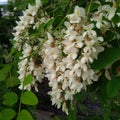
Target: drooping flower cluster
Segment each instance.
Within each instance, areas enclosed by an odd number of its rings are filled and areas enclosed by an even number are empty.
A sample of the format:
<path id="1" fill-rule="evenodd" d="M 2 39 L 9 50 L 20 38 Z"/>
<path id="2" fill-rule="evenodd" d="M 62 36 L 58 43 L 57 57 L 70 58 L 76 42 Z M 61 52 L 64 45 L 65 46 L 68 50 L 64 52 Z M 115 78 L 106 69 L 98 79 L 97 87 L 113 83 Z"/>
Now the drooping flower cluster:
<path id="1" fill-rule="evenodd" d="M 84 8 L 77 6 L 76 5 L 74 9 L 74 13 L 67 15 L 68 20 L 64 22 L 64 29 L 55 32 L 53 35 L 51 34 L 52 26 L 50 26 L 50 29 L 45 31 L 44 35 L 40 33 L 37 37 L 31 37 L 29 32 L 32 27 L 33 30 L 39 28 L 39 25 L 42 25 L 42 23 L 46 23 L 51 19 L 47 15 L 47 13 L 44 13 L 41 8 L 41 2 L 38 0 L 36 0 L 37 5 L 33 6 L 29 5 L 28 9 L 23 12 L 23 16 L 21 16 L 19 22 L 17 22 L 17 27 L 15 27 L 16 32 L 14 34 L 15 38 L 15 48 L 22 51 L 22 55 L 20 58 L 20 62 L 18 63 L 19 67 L 18 74 L 19 72 L 19 78 L 21 82 L 20 88 L 30 90 L 32 86 L 35 86 L 35 82 L 37 81 L 41 82 L 44 76 L 48 78 L 49 82 L 49 86 L 51 87 L 51 91 L 49 91 L 49 95 L 51 96 L 52 104 L 57 106 L 57 108 L 63 107 L 62 108 L 68 115 L 68 101 L 72 101 L 75 94 L 76 94 L 82 90 L 87 88 L 87 85 L 91 85 L 93 82 L 98 80 L 99 76 L 99 71 L 95 71 L 91 68 L 91 64 L 98 58 L 98 54 L 104 50 L 103 44 L 104 40 L 103 35 L 106 31 L 110 29 L 112 25 L 111 26 L 110 20 L 115 16 L 116 8 L 109 5 L 100 5 L 97 11 L 92 14 L 90 19 Z M 34 80 L 29 84 L 25 86 L 23 84 L 25 77 L 29 74 L 33 76 Z M 99 29 L 102 34 L 98 34 L 98 32 L 94 29 Z M 46 33 L 47 35 L 47 41 L 46 38 Z"/>
<path id="2" fill-rule="evenodd" d="M 15 32 L 13 33 L 15 42 L 14 47 L 18 49 L 20 51 L 22 51 L 22 56 L 20 57 L 20 61 L 18 64 L 19 69 L 18 71 L 19 75 L 19 79 L 21 83 L 20 87 L 18 88 L 22 89 L 26 89 L 30 90 L 32 86 L 35 86 L 35 82 L 37 81 L 41 82 L 43 78 L 43 71 L 41 55 L 40 56 L 38 49 L 39 51 L 39 45 L 41 45 L 42 44 L 44 40 L 43 37 L 35 37 L 30 35 L 30 30 L 38 29 L 39 25 L 43 23 L 47 23 L 50 19 L 46 13 L 44 13 L 41 7 L 41 2 L 38 0 L 36 0 L 36 5 L 33 6 L 29 4 L 28 9 L 24 11 L 23 12 L 23 16 L 20 16 L 20 21 L 17 21 L 17 26 L 14 28 Z M 29 75 L 30 73 L 33 77 L 33 79 L 32 83 L 25 86 L 23 86 L 23 82 L 26 76 Z M 35 52 L 38 51 L 38 53 Z M 51 25 L 50 28 L 51 30 Z"/>
<path id="3" fill-rule="evenodd" d="M 20 60 L 19 64 L 18 62 L 19 71 L 18 69 L 19 76 L 20 77 L 18 77 L 21 83 L 22 84 L 18 87 L 21 89 L 24 89 L 31 90 L 31 87 L 34 86 L 37 91 L 37 86 L 35 86 L 36 81 L 41 82 L 44 77 L 43 74 L 44 73 L 43 68 L 41 63 L 41 59 L 40 56 L 34 56 L 30 57 L 31 52 L 36 50 L 38 48 L 35 46 L 32 48 L 29 44 L 25 43 L 23 47 L 22 57 L 21 55 Z M 33 79 L 32 83 L 24 86 L 23 84 L 24 80 L 27 75 L 32 75 L 34 80 Z"/>
<path id="4" fill-rule="evenodd" d="M 91 69 L 90 64 L 93 63 L 94 59 L 97 59 L 98 54 L 105 49 L 99 43 L 103 42 L 103 38 L 101 36 L 97 36 L 97 32 L 93 30 L 95 26 L 87 20 L 85 9 L 80 7 L 76 6 L 74 10 L 74 13 L 72 14 L 67 15 L 69 21 L 65 22 L 65 25 L 67 29 L 63 30 L 65 35 L 63 36 L 62 41 L 58 44 L 57 44 L 52 36 L 48 33 L 48 40 L 45 45 L 45 48 L 43 49 L 44 53 L 44 62 L 46 70 L 46 73 L 49 80 L 49 84 L 52 89 L 53 90 L 48 93 L 51 95 L 52 99 L 52 103 L 57 105 L 59 109 L 62 105 L 62 110 L 66 112 L 67 113 L 68 112 L 67 107 L 67 101 L 72 101 L 75 94 L 81 91 L 81 89 L 86 89 L 86 85 L 91 84 L 92 84 L 93 81 L 97 81 L 98 80 L 98 76 L 96 72 Z M 62 52 L 61 50 L 60 48 L 62 48 Z"/>
<path id="5" fill-rule="evenodd" d="M 29 31 L 28 31 L 30 27 L 33 27 L 31 26 L 36 25 L 36 21 L 37 21 L 38 23 L 39 20 L 38 21 L 36 20 L 35 19 L 39 8 L 39 6 L 40 6 L 42 5 L 37 6 L 39 5 L 33 6 L 29 4 L 28 9 L 24 11 L 23 12 L 23 16 L 21 16 L 19 17 L 20 21 L 15 22 L 17 23 L 17 26 L 14 28 L 15 32 L 14 34 L 13 32 L 14 38 L 14 39 L 16 42 L 14 46 L 19 50 L 21 50 L 21 48 L 24 43 L 25 42 L 29 41 L 30 37 L 29 39 Z M 40 18 L 36 18 L 38 19 Z"/>

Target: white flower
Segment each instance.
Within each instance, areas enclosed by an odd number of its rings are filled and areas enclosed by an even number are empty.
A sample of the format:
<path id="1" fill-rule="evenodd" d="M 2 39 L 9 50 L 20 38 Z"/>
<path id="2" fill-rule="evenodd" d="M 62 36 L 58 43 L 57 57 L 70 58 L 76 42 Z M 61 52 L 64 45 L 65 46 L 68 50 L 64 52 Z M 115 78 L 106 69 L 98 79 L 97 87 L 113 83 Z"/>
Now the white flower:
<path id="1" fill-rule="evenodd" d="M 23 52 L 21 52 L 25 55 L 22 56 L 26 57 L 29 56 L 31 51 L 32 51 L 32 47 L 30 45 L 26 44 L 23 46 Z"/>
<path id="2" fill-rule="evenodd" d="M 106 15 L 106 17 L 109 19 L 107 20 L 111 20 L 114 16 L 116 11 L 116 8 L 112 7 L 109 5 L 103 5 L 102 8 L 102 10 L 108 12 Z"/>
<path id="3" fill-rule="evenodd" d="M 120 22 L 116 24 L 118 25 L 116 26 L 120 27 Z"/>
<path id="4" fill-rule="evenodd" d="M 84 44 L 83 42 L 84 40 L 83 36 L 77 36 L 76 39 L 76 47 L 81 48 L 85 45 Z"/>
<path id="5" fill-rule="evenodd" d="M 73 26 L 69 27 L 70 28 L 66 31 L 66 35 L 64 37 L 65 39 L 69 39 L 69 41 L 74 41 L 72 40 L 76 39 L 76 37 L 78 33 L 77 32 L 73 30 Z"/>
<path id="6" fill-rule="evenodd" d="M 83 36 L 84 37 L 87 35 L 91 37 L 92 36 L 96 36 L 96 32 L 93 30 L 92 29 L 94 28 L 94 24 L 90 24 L 86 26 L 83 26 L 83 29 L 85 29 L 85 33 L 84 31 Z"/>
<path id="7" fill-rule="evenodd" d="M 116 13 L 119 17 L 120 17 L 120 13 Z"/>
<path id="8" fill-rule="evenodd" d="M 81 7 L 75 6 L 74 13 L 72 14 L 67 15 L 67 16 L 70 21 L 70 23 L 79 23 L 80 22 L 82 17 L 85 17 L 85 9 Z"/>
<path id="9" fill-rule="evenodd" d="M 68 18 L 69 20 L 70 18 L 70 23 L 78 23 L 82 20 L 81 19 L 78 15 L 74 14 L 71 14 L 67 16 Z"/>
<path id="10" fill-rule="evenodd" d="M 78 49 L 74 47 L 72 47 L 66 52 L 70 54 L 67 55 L 73 59 L 77 59 L 75 58 L 79 55 L 77 55 L 78 51 Z"/>
<path id="11" fill-rule="evenodd" d="M 53 39 L 52 35 L 48 32 L 47 33 L 48 39 L 46 43 L 47 44 L 52 44 L 53 43 Z"/>
<path id="12" fill-rule="evenodd" d="M 36 7 L 38 8 L 42 6 L 41 0 L 36 0 Z"/>
<path id="13" fill-rule="evenodd" d="M 66 112 L 67 116 L 68 114 L 68 109 L 66 103 L 64 102 L 62 106 L 62 110 Z"/>
<path id="14" fill-rule="evenodd" d="M 85 9 L 81 7 L 77 6 L 75 6 L 74 13 L 80 17 L 85 17 L 85 13 L 86 15 L 85 10 Z"/>
<path id="15" fill-rule="evenodd" d="M 83 57 L 81 59 L 81 63 L 83 63 L 83 64 L 88 62 L 92 63 L 93 62 L 93 58 L 90 56 L 90 53 L 82 53 Z"/>
<path id="16" fill-rule="evenodd" d="M 103 17 L 103 13 L 100 13 L 100 14 L 96 16 L 96 15 L 90 20 L 98 22 L 96 23 L 96 27 L 100 29 L 103 25 L 103 20 L 104 22 Z"/>
<path id="17" fill-rule="evenodd" d="M 105 0 L 105 2 L 114 2 L 114 0 Z"/>

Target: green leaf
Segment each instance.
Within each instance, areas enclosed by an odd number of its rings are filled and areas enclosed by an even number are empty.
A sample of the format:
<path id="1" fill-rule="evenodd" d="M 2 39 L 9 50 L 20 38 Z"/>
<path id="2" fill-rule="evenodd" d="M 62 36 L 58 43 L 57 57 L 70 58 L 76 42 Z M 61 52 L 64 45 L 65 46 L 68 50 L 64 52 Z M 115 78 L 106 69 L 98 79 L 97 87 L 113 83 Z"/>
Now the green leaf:
<path id="1" fill-rule="evenodd" d="M 69 108 L 69 110 L 67 118 L 69 120 L 77 120 L 77 108 L 75 104 L 74 108 Z"/>
<path id="2" fill-rule="evenodd" d="M 100 85 L 100 87 L 97 91 L 97 96 L 100 102 L 104 104 L 106 103 L 107 99 L 106 87 L 106 83 L 104 83 Z"/>
<path id="3" fill-rule="evenodd" d="M 17 51 L 15 47 L 12 47 L 10 53 L 10 57 L 12 55 Z"/>
<path id="4" fill-rule="evenodd" d="M 38 30 L 39 32 L 44 29 L 44 28 L 46 24 L 47 23 L 41 23 L 38 28 Z"/>
<path id="5" fill-rule="evenodd" d="M 48 0 L 41 0 L 42 4 L 43 5 L 48 3 L 50 1 Z"/>
<path id="6" fill-rule="evenodd" d="M 2 81 L 6 79 L 9 71 L 10 71 L 11 67 L 11 64 L 8 64 L 4 66 L 0 71 L 0 81 Z"/>
<path id="7" fill-rule="evenodd" d="M 115 35 L 116 34 L 111 31 L 107 31 L 105 35 L 104 41 L 107 42 L 113 40 L 113 39 Z"/>
<path id="8" fill-rule="evenodd" d="M 23 85 L 24 86 L 25 86 L 31 83 L 33 79 L 33 76 L 31 75 L 27 75 L 24 80 Z"/>
<path id="9" fill-rule="evenodd" d="M 116 14 L 112 19 L 112 21 L 114 24 L 119 23 L 120 19 L 120 17 Z"/>
<path id="10" fill-rule="evenodd" d="M 54 18 L 53 18 L 49 20 L 45 26 L 45 30 L 46 29 L 51 25 L 52 25 L 55 20 Z"/>
<path id="11" fill-rule="evenodd" d="M 91 65 L 94 70 L 99 70 L 104 68 L 111 64 L 115 61 L 120 58 L 120 48 L 110 48 L 108 49 L 107 49 L 101 53 L 99 55 L 97 61 L 96 59 L 92 65 Z"/>
<path id="12" fill-rule="evenodd" d="M 37 105 L 38 103 L 38 99 L 34 93 L 30 91 L 24 91 L 26 92 L 22 92 L 24 93 L 22 94 L 20 99 L 23 104 L 30 105 Z"/>
<path id="13" fill-rule="evenodd" d="M 38 30 L 36 29 L 30 28 L 29 31 L 30 37 L 37 36 L 39 36 Z"/>
<path id="14" fill-rule="evenodd" d="M 4 109 L 0 112 L 1 116 L 0 114 L 0 120 L 11 120 L 15 117 L 16 113 L 13 109 L 7 108 L 8 109 Z"/>
<path id="15" fill-rule="evenodd" d="M 2 113 L 0 111 L 0 120 L 2 120 Z"/>
<path id="16" fill-rule="evenodd" d="M 100 76 L 99 80 L 97 82 L 94 83 L 94 82 L 92 86 L 90 86 L 91 87 L 90 90 L 93 90 L 89 92 L 95 92 L 95 94 L 97 95 L 97 98 L 98 98 L 99 102 L 101 102 L 102 104 L 106 104 L 107 103 L 107 91 L 106 91 L 106 88 L 107 88 L 107 82 L 109 81 L 106 79 L 105 75 L 103 74 Z M 97 93 L 97 94 L 96 94 Z M 95 99 L 95 98 L 94 99 Z"/>
<path id="17" fill-rule="evenodd" d="M 24 109 L 23 109 L 18 116 L 17 120 L 33 120 L 32 116 L 29 111 L 28 111 Z"/>
<path id="18" fill-rule="evenodd" d="M 120 89 L 120 77 L 116 77 L 114 78 L 113 78 L 108 82 L 107 87 L 107 93 L 108 97 L 113 97 L 117 96 L 118 93 Z"/>
<path id="19" fill-rule="evenodd" d="M 91 5 L 89 12 L 91 12 L 95 10 L 99 7 L 99 4 L 98 3 L 94 3 L 94 1 Z M 89 5 L 85 8 L 86 10 L 87 12 L 89 8 Z"/>
<path id="20" fill-rule="evenodd" d="M 6 105 L 13 105 L 18 101 L 18 97 L 16 93 L 14 92 L 8 92 L 4 94 L 3 97 L 4 101 L 3 99 L 3 104 Z"/>
<path id="21" fill-rule="evenodd" d="M 117 61 L 113 63 L 111 69 L 112 67 L 112 74 L 113 76 L 117 76 L 120 75 L 120 60 Z"/>
<path id="22" fill-rule="evenodd" d="M 8 87 L 13 87 L 19 85 L 20 81 L 19 81 L 18 77 L 12 77 L 8 79 L 7 78 L 6 85 Z"/>

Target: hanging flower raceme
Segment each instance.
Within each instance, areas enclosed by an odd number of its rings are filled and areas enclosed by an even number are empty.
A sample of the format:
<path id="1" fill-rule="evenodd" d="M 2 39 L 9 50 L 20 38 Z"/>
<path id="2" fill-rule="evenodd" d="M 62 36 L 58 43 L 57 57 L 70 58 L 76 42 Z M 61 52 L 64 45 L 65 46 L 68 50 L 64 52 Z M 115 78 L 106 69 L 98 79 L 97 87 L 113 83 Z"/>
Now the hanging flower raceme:
<path id="1" fill-rule="evenodd" d="M 91 19 L 85 9 L 76 5 L 73 13 L 66 15 L 67 19 L 64 23 L 64 29 L 60 30 L 56 30 L 54 34 L 52 31 L 53 28 L 51 24 L 47 29 L 42 31 L 41 28 L 53 18 L 48 17 L 46 12 L 42 10 L 41 2 L 38 0 L 36 0 L 36 6 L 29 5 L 27 10 L 23 11 L 23 16 L 21 16 L 19 21 L 14 29 L 15 30 L 14 37 L 15 42 L 14 47 L 23 52 L 20 58 L 20 62 L 18 63 L 19 69 L 18 71 L 21 84 L 18 88 L 23 89 L 31 90 L 31 86 L 35 86 L 36 81 L 41 82 L 44 76 L 48 78 L 49 82 L 49 86 L 51 87 L 51 91 L 48 93 L 51 97 L 52 104 L 57 106 L 57 108 L 60 108 L 68 114 L 68 103 L 73 101 L 74 95 L 78 93 L 82 90 L 87 90 L 87 85 L 91 85 L 93 82 L 98 80 L 100 71 L 94 71 L 91 66 L 95 59 L 97 59 L 100 52 L 104 51 L 103 43 L 104 41 L 103 34 L 112 27 L 113 23 L 111 26 L 110 22 L 115 15 L 116 10 L 113 6 L 107 5 L 100 5 L 96 11 L 91 14 L 90 13 Z M 33 77 L 33 81 L 25 86 L 24 81 L 27 75 L 31 75 Z M 34 29 L 38 31 L 37 35 L 31 34 Z M 102 34 L 98 33 L 99 30 Z M 113 1 L 108 1 L 111 2 Z"/>
<path id="2" fill-rule="evenodd" d="M 97 36 L 97 32 L 93 30 L 95 26 L 88 20 L 86 14 L 85 9 L 80 7 L 76 6 L 74 10 L 74 13 L 72 14 L 67 15 L 67 16 L 69 20 L 65 22 L 66 29 L 62 31 L 65 31 L 63 38 L 62 36 L 62 41 L 58 44 L 56 44 L 55 40 L 53 40 L 57 38 L 53 38 L 48 32 L 48 40 L 45 45 L 46 46 L 43 51 L 44 51 L 44 62 L 46 70 L 46 76 L 47 76 L 49 80 L 49 84 L 52 89 L 53 90 L 48 93 L 51 95 L 52 104 L 56 104 L 59 109 L 62 105 L 62 110 L 68 113 L 67 102 L 73 100 L 73 96 L 77 93 L 81 91 L 82 89 L 86 89 L 86 85 L 90 85 L 93 81 L 97 81 L 99 76 L 98 75 L 95 71 L 91 69 L 90 64 L 93 63 L 94 59 L 97 59 L 98 54 L 104 50 L 105 49 L 101 46 L 101 42 L 103 42 L 103 38 L 101 36 Z M 59 46 L 63 46 L 62 50 L 58 49 L 62 47 Z M 63 53 L 64 55 L 61 54 Z"/>
<path id="3" fill-rule="evenodd" d="M 36 31 L 39 29 L 39 25 L 47 23 L 50 19 L 47 14 L 42 10 L 42 6 L 40 1 L 38 0 L 36 0 L 36 5 L 33 6 L 29 4 L 28 9 L 24 11 L 23 12 L 23 16 L 20 16 L 20 21 L 17 21 L 17 26 L 14 28 L 15 32 L 13 33 L 14 37 L 14 41 L 15 41 L 14 47 L 18 49 L 20 51 L 22 51 L 22 55 L 20 58 L 20 62 L 18 63 L 19 69 L 18 71 L 19 75 L 19 79 L 21 83 L 22 84 L 18 87 L 21 89 L 24 89 L 31 90 L 31 87 L 34 86 L 37 91 L 37 89 L 35 85 L 36 81 L 41 82 L 44 76 L 44 71 L 43 73 L 44 68 L 42 66 L 42 60 L 41 53 L 38 51 L 42 48 L 40 46 L 42 45 L 45 40 L 44 34 L 42 37 L 41 34 L 42 34 L 40 30 L 39 32 L 38 30 L 37 37 L 33 36 L 31 30 L 34 34 L 35 29 Z M 33 79 L 33 81 L 27 85 L 24 86 L 23 84 L 25 79 L 28 75 L 32 75 Z M 47 29 L 51 30 L 51 26 Z"/>

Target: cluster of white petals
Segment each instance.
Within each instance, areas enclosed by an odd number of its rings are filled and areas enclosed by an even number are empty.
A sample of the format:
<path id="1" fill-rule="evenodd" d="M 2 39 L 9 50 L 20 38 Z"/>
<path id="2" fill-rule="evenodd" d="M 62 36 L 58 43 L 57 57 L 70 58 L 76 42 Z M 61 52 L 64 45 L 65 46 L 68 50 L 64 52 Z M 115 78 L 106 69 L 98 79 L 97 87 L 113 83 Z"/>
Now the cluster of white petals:
<path id="1" fill-rule="evenodd" d="M 46 12 L 45 14 L 41 7 L 41 2 L 38 1 L 40 0 L 36 0 L 36 5 L 30 5 L 29 3 L 28 8 L 28 10 L 27 8 L 24 12 L 23 10 L 23 16 L 21 16 L 19 17 L 20 21 L 15 22 L 18 24 L 16 25 L 18 26 L 14 27 L 15 32 L 13 33 L 15 42 L 14 47 L 18 49 L 19 50 L 23 49 L 22 48 L 22 45 L 26 42 L 27 42 L 31 41 L 29 33 L 29 29 L 31 28 L 32 29 L 38 28 L 41 23 L 45 23 L 49 21 L 51 19 L 47 17 Z"/>
<path id="2" fill-rule="evenodd" d="M 42 64 L 41 55 L 37 53 L 35 55 L 31 55 L 35 52 L 38 51 L 38 48 L 40 44 L 42 44 L 44 39 L 39 37 L 37 38 L 31 37 L 29 31 L 30 29 L 34 29 L 33 30 L 38 28 L 40 24 L 45 23 L 46 23 L 51 19 L 46 15 L 48 14 L 44 13 L 41 7 L 41 1 L 37 0 L 36 1 L 36 5 L 28 5 L 28 10 L 27 8 L 24 12 L 23 10 L 23 16 L 21 16 L 19 17 L 20 21 L 16 21 L 17 25 L 14 29 L 16 31 L 13 33 L 14 37 L 14 41 L 15 41 L 14 47 L 18 49 L 20 51 L 22 51 L 22 54 L 20 58 L 20 62 L 18 63 L 19 69 L 18 71 L 19 75 L 19 79 L 21 84 L 19 87 L 20 89 L 24 89 L 31 90 L 31 87 L 34 86 L 37 91 L 37 89 L 35 85 L 36 81 L 41 82 L 43 78 L 44 74 Z M 27 75 L 32 75 L 33 77 L 33 82 L 25 86 L 23 84 L 24 80 Z"/>
<path id="3" fill-rule="evenodd" d="M 36 48 L 36 46 L 35 46 L 32 48 L 29 44 L 25 43 L 23 47 L 22 57 L 20 57 L 20 62 L 18 64 L 18 69 L 19 67 L 18 74 L 19 72 L 19 77 L 18 77 L 21 83 L 22 84 L 18 87 L 21 89 L 24 89 L 31 90 L 31 87 L 34 86 L 37 91 L 37 86 L 35 86 L 36 81 L 37 81 L 41 82 L 44 77 L 43 75 L 44 71 L 43 73 L 43 68 L 40 62 L 42 61 L 40 61 L 40 57 L 39 56 L 39 61 L 37 60 L 38 58 L 34 57 L 29 57 L 32 51 L 34 51 Z M 31 84 L 29 84 L 25 86 L 23 84 L 24 80 L 27 75 L 32 75 L 34 79 Z"/>
<path id="4" fill-rule="evenodd" d="M 116 6 L 115 8 L 113 4 L 113 6 L 107 5 L 101 5 L 98 7 L 98 11 L 97 11 L 94 13 L 92 18 L 91 19 L 91 20 L 96 22 L 96 26 L 98 29 L 102 29 L 104 32 L 110 28 L 111 27 L 110 20 L 114 17 L 116 10 Z"/>
<path id="5" fill-rule="evenodd" d="M 94 59 L 97 59 L 98 54 L 104 50 L 105 49 L 101 46 L 101 42 L 103 42 L 103 38 L 101 36 L 97 36 L 97 32 L 93 30 L 95 26 L 87 20 L 85 9 L 80 7 L 76 6 L 74 10 L 74 13 L 72 14 L 67 15 L 67 16 L 69 20 L 65 22 L 66 29 L 62 30 L 65 31 L 61 41 L 58 45 L 56 38 L 52 37 L 48 32 L 48 40 L 45 44 L 44 46 L 43 53 L 44 64 L 46 69 L 46 76 L 48 77 L 49 81 L 49 85 L 52 89 L 49 93 L 51 96 L 52 104 L 56 104 L 59 109 L 62 105 L 62 110 L 68 113 L 67 102 L 73 100 L 73 96 L 77 93 L 81 91 L 82 89 L 86 89 L 86 85 L 90 85 L 93 81 L 97 81 L 98 79 L 98 75 L 92 68 L 91 70 L 90 64 L 93 63 Z"/>
<path id="6" fill-rule="evenodd" d="M 99 71 L 95 71 L 91 68 L 91 64 L 98 58 L 98 54 L 104 50 L 103 43 L 104 39 L 101 35 L 97 33 L 95 29 L 99 29 L 101 31 L 105 33 L 111 26 L 110 21 L 114 16 L 116 11 L 115 7 L 108 5 L 100 5 L 97 11 L 92 14 L 90 19 L 88 16 L 84 8 L 77 6 L 75 6 L 73 13 L 66 16 L 69 19 L 64 22 L 64 29 L 55 32 L 53 35 L 51 33 L 52 27 L 51 25 L 50 30 L 46 30 L 44 37 L 38 36 L 38 38 L 31 38 L 29 31 L 31 29 L 37 29 L 41 23 L 46 23 L 51 19 L 47 15 L 41 8 L 41 2 L 38 0 L 36 0 L 36 6 L 29 5 L 27 10 L 23 11 L 23 16 L 21 16 L 19 21 L 14 29 L 16 32 L 12 34 L 14 34 L 15 44 L 15 48 L 22 51 L 22 55 L 20 58 L 20 62 L 18 63 L 19 67 L 18 74 L 19 72 L 19 78 L 21 82 L 20 89 L 24 89 L 31 90 L 31 86 L 35 86 L 36 81 L 41 82 L 44 77 L 47 77 L 49 81 L 49 86 L 51 87 L 51 91 L 48 93 L 51 97 L 52 104 L 57 106 L 57 108 L 62 108 L 62 110 L 68 114 L 68 102 L 70 102 L 74 99 L 74 95 L 78 93 L 82 90 L 86 90 L 87 86 L 92 84 L 93 82 L 98 80 L 99 76 Z M 29 84 L 25 86 L 23 84 L 24 80 L 27 75 L 32 75 L 34 80 Z M 106 0 L 107 3 L 113 0 Z M 47 33 L 47 40 L 45 39 Z M 42 42 L 42 47 L 40 46 Z"/>

